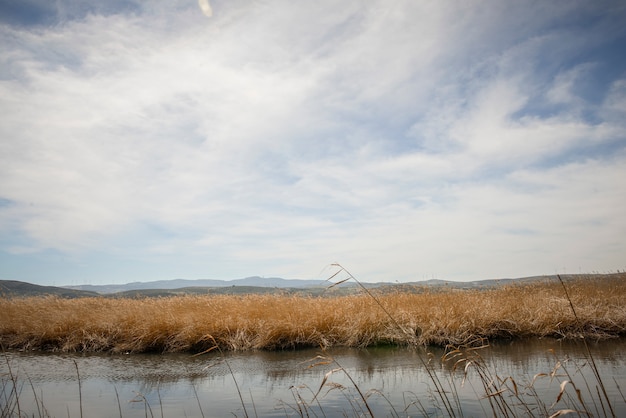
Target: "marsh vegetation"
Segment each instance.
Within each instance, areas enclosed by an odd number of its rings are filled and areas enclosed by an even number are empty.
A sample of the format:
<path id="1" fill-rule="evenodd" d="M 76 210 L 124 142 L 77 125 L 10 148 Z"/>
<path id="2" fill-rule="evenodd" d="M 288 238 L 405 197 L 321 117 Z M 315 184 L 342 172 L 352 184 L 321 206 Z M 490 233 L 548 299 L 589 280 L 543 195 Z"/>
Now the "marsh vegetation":
<path id="1" fill-rule="evenodd" d="M 462 345 L 478 339 L 545 337 L 604 339 L 626 334 L 626 274 L 614 274 L 570 281 L 564 284 L 554 280 L 473 290 L 415 288 L 392 292 L 378 292 L 374 289 L 357 295 L 330 297 L 313 297 L 285 295 L 210 295 L 133 299 L 88 298 L 66 299 L 52 296 L 28 298 L 0 299 L 0 341 L 5 349 L 31 349 L 62 352 L 201 352 L 216 347 L 225 351 L 288 349 L 310 347 L 364 347 L 380 345 Z"/>

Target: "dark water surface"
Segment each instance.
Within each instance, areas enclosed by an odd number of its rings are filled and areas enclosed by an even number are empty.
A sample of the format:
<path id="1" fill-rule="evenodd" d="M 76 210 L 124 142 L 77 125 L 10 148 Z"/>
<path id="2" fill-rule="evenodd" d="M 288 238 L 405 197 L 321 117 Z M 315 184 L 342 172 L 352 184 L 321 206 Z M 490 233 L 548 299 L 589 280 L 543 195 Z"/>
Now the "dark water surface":
<path id="1" fill-rule="evenodd" d="M 499 342 L 477 351 L 485 367 L 479 369 L 471 365 L 464 371 L 467 361 L 455 362 L 473 353 L 462 353 L 442 365 L 443 350 L 436 348 L 426 350 L 391 347 L 363 349 L 300 350 L 296 351 L 233 353 L 210 353 L 195 357 L 187 354 L 143 355 L 46 354 L 27 352 L 7 352 L 0 363 L 0 407 L 11 409 L 17 416 L 17 406 L 11 390 L 16 380 L 20 412 L 28 416 L 77 417 L 89 417 L 185 417 L 268 416 L 368 416 L 367 408 L 356 389 L 360 390 L 375 416 L 448 416 L 445 406 L 446 397 L 457 416 L 493 416 L 492 408 L 498 410 L 501 399 L 519 416 L 536 416 L 549 415 L 561 409 L 586 409 L 596 416 L 609 414 L 582 343 L 543 339 Z M 626 416 L 626 338 L 588 344 L 617 416 Z M 485 384 L 494 379 L 499 389 L 508 388 L 501 396 L 485 398 Z M 320 356 L 332 356 L 335 362 L 310 366 L 324 361 Z M 575 388 L 581 391 L 584 405 L 577 399 Z M 438 395 L 437 384 L 447 392 L 444 397 Z M 554 407 L 564 380 L 564 393 Z M 314 398 L 326 376 L 326 381 L 318 396 Z"/>

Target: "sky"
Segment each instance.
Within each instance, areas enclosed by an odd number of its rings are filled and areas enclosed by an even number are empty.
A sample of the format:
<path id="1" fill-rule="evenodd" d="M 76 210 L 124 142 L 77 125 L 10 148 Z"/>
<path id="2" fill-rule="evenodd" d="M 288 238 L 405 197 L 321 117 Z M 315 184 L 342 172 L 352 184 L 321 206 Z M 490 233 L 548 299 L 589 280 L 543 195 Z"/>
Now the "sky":
<path id="1" fill-rule="evenodd" d="M 623 1 L 403 0 L 288 1 L 284 0 L 106 0 L 0 0 L 0 278 L 44 285 L 108 284 L 171 279 L 234 279 L 257 276 L 297 279 L 326 278 L 330 263 L 340 263 L 362 282 L 427 280 L 433 278 L 462 281 L 562 273 L 605 273 L 626 270 L 626 5 Z"/>

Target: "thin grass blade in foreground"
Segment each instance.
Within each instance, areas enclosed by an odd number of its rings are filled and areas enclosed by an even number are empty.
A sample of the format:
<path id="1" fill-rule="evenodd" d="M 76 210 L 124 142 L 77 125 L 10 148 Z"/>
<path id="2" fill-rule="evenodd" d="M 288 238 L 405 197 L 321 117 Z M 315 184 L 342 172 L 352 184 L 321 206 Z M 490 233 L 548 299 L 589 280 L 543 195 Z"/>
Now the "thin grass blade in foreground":
<path id="1" fill-rule="evenodd" d="M 352 377 L 343 366 L 338 363 L 336 359 L 329 357 L 328 361 L 333 363 L 337 365 L 338 367 L 331 370 L 325 374 L 323 378 L 319 388 L 315 394 L 312 401 L 316 401 L 318 396 L 323 388 L 327 382 L 330 376 L 336 373 L 341 372 L 347 377 L 359 395 L 368 412 L 370 417 L 374 418 L 374 415 L 366 398 L 360 388 L 356 383 Z"/>
<path id="2" fill-rule="evenodd" d="M 361 289 L 367 294 L 367 296 L 374 300 L 378 306 L 397 328 L 401 332 L 406 335 L 407 339 L 412 346 L 417 346 L 415 337 L 415 334 L 409 331 L 397 322 L 395 318 L 377 297 L 372 294 L 366 287 L 339 263 L 335 263 L 331 265 L 337 267 L 338 271 L 330 277 L 333 278 L 342 272 L 346 272 L 347 278 L 341 282 L 351 279 L 356 282 Z M 430 368 L 428 363 L 424 361 L 423 356 L 418 356 L 419 359 L 428 375 L 430 380 L 435 386 L 436 392 L 443 404 L 447 413 L 452 417 L 456 417 L 455 408 L 450 400 L 449 396 L 437 374 Z M 351 378 L 349 379 L 354 383 Z M 362 395 L 359 389 L 359 393 Z"/>
<path id="3" fill-rule="evenodd" d="M 606 391 L 606 389 L 595 362 L 594 358 L 588 345 L 585 337 L 583 333 L 582 337 L 588 358 L 591 362 L 592 370 L 597 380 L 599 386 L 606 401 L 612 417 L 616 417 L 615 412 L 613 408 L 610 400 Z M 576 310 L 567 290 L 567 288 L 560 275 L 557 275 L 559 281 L 562 286 L 571 309 L 577 323 L 580 324 L 581 322 L 577 314 Z"/>
<path id="4" fill-rule="evenodd" d="M 7 384 L 3 384 L 3 390 L 2 392 L 4 401 L 4 405 L 1 409 L 2 417 L 8 416 L 12 416 L 16 408 L 17 411 L 17 416 L 21 418 L 22 414 L 19 401 L 18 382 L 18 377 L 13 371 L 8 357 L 3 347 L 1 347 L 5 358 L 9 374 L 9 394 L 6 393 Z"/>
<path id="5" fill-rule="evenodd" d="M 207 338 L 213 342 L 214 346 L 196 355 L 201 355 L 216 349 L 219 351 L 222 356 L 223 360 L 227 367 L 235 385 L 244 413 L 244 417 L 248 418 L 248 415 L 245 403 L 238 383 L 234 373 L 228 361 L 224 356 L 224 354 L 217 343 L 214 337 L 210 335 L 207 335 Z M 194 386 L 194 392 L 196 395 L 202 416 L 204 417 L 198 396 Z"/>

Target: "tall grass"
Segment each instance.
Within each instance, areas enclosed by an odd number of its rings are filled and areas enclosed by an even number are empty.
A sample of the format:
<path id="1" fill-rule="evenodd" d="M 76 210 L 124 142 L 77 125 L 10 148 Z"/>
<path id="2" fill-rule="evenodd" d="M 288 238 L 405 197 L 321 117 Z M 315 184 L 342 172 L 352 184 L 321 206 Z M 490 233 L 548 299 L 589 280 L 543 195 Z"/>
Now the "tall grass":
<path id="1" fill-rule="evenodd" d="M 337 346 L 362 347 L 384 344 L 413 345 L 461 345 L 476 339 L 542 337 L 603 339 L 626 334 L 626 274 L 567 281 L 567 295 L 558 281 L 511 285 L 482 290 L 468 290 L 415 288 L 411 291 L 363 294 L 330 298 L 271 295 L 231 295 L 181 296 L 165 298 L 125 299 L 92 298 L 66 299 L 51 296 L 16 299 L 0 299 L 0 342 L 7 349 L 32 349 L 71 352 L 79 351 L 102 352 L 201 352 L 217 345 L 221 350 L 282 349 Z M 571 306 L 576 306 L 576 316 L 572 315 Z"/>

